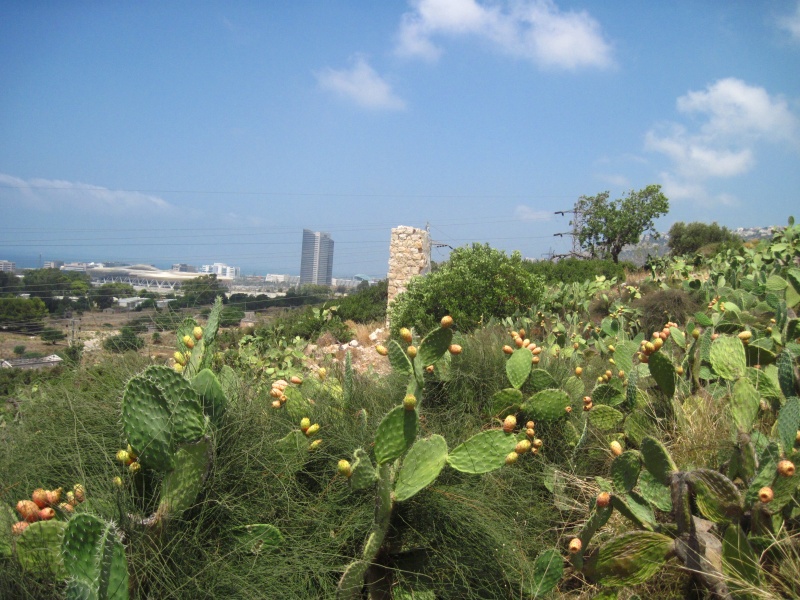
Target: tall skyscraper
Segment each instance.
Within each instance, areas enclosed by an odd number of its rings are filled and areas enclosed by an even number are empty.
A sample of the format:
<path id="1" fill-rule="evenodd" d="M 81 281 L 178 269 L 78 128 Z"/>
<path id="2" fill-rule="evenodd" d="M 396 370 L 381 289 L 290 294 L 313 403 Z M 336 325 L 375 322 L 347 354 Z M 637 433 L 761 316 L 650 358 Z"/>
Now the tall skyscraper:
<path id="1" fill-rule="evenodd" d="M 314 232 L 304 228 L 301 261 L 300 284 L 306 284 L 331 285 L 334 243 L 329 234 L 324 232 Z"/>

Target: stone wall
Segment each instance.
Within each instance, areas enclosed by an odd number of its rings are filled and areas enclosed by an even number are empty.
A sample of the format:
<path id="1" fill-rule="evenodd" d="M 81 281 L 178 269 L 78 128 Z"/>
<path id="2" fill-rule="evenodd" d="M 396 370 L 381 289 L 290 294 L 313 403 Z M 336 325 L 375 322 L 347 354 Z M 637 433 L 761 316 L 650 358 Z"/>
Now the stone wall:
<path id="1" fill-rule="evenodd" d="M 430 236 L 427 230 L 406 226 L 400 226 L 392 229 L 391 234 L 388 279 L 388 302 L 390 306 L 395 297 L 406 289 L 409 281 L 415 276 L 427 274 L 430 270 L 430 259 L 431 247 Z"/>

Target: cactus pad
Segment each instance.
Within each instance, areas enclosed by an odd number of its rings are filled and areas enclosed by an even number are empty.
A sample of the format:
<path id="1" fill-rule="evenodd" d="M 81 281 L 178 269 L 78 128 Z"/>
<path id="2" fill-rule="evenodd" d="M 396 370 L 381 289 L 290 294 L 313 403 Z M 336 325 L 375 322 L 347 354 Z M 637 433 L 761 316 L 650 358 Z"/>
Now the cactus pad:
<path id="1" fill-rule="evenodd" d="M 593 426 L 602 430 L 609 430 L 615 428 L 623 420 L 624 416 L 621 412 L 607 405 L 596 405 L 588 413 L 588 422 Z"/>
<path id="2" fill-rule="evenodd" d="M 64 534 L 62 546 L 65 568 L 72 580 L 79 583 L 68 594 L 68 598 L 82 598 L 88 588 L 91 598 L 105 598 L 117 600 L 128 599 L 128 584 L 127 561 L 124 547 L 112 524 L 106 522 L 92 515 L 80 514 L 71 519 Z"/>
<path id="3" fill-rule="evenodd" d="M 449 347 L 452 342 L 453 333 L 452 329 L 439 327 L 429 332 L 420 343 L 417 358 L 422 368 L 435 363 L 447 352 Z"/>
<path id="4" fill-rule="evenodd" d="M 652 354 L 649 358 L 648 365 L 652 376 L 659 388 L 668 398 L 672 398 L 675 392 L 675 380 L 676 374 L 675 369 L 671 361 L 663 352 L 659 351 Z"/>
<path id="5" fill-rule="evenodd" d="M 734 422 L 739 432 L 744 433 L 749 433 L 752 429 L 759 410 L 760 402 L 759 394 L 747 378 L 741 378 L 736 381 L 733 390 L 733 394 L 730 401 L 729 409 Z"/>
<path id="6" fill-rule="evenodd" d="M 712 342 L 709 357 L 712 368 L 718 376 L 728 380 L 735 380 L 745 374 L 746 368 L 746 361 L 744 349 L 742 342 L 736 337 L 721 336 Z"/>
<path id="7" fill-rule="evenodd" d="M 625 398 L 620 390 L 613 386 L 608 384 L 600 384 L 593 389 L 591 394 L 592 400 L 595 405 L 601 405 L 616 406 L 622 403 Z"/>
<path id="8" fill-rule="evenodd" d="M 297 387 L 289 386 L 283 391 L 287 401 L 284 404 L 284 408 L 289 419 L 294 423 L 298 423 L 305 417 L 311 417 L 312 406 Z"/>
<path id="9" fill-rule="evenodd" d="M 200 491 L 206 476 L 210 462 L 210 442 L 207 438 L 197 443 L 183 446 L 176 451 L 173 470 L 166 475 L 161 484 L 161 492 L 158 513 L 164 516 L 179 514 L 191 507 Z"/>
<path id="10" fill-rule="evenodd" d="M 413 370 L 411 361 L 405 351 L 396 340 L 390 340 L 387 345 L 389 361 L 393 369 L 397 372 L 402 374 L 411 375 Z"/>
<path id="11" fill-rule="evenodd" d="M 367 488 L 375 484 L 378 478 L 377 473 L 369 456 L 363 449 L 359 448 L 354 451 L 354 459 L 351 467 L 352 473 L 349 481 L 353 490 L 358 490 Z"/>
<path id="12" fill-rule="evenodd" d="M 500 428 L 481 432 L 468 439 L 451 451 L 447 457 L 448 464 L 456 470 L 466 473 L 478 474 L 490 472 L 503 466 L 507 455 L 514 450 L 518 439 L 513 435 L 504 433 Z"/>
<path id="13" fill-rule="evenodd" d="M 635 451 L 626 451 L 615 458 L 611 465 L 610 474 L 615 491 L 624 493 L 631 491 L 637 482 L 641 468 L 641 459 L 639 453 Z"/>
<path id="14" fill-rule="evenodd" d="M 796 397 L 789 397 L 786 402 L 780 410 L 777 421 L 777 429 L 780 442 L 785 452 L 789 452 L 793 448 L 797 432 L 800 427 L 800 400 Z"/>
<path id="15" fill-rule="evenodd" d="M 578 377 L 573 375 L 569 377 L 562 388 L 569 394 L 571 398 L 577 400 L 584 395 L 585 386 L 582 380 Z"/>
<path id="16" fill-rule="evenodd" d="M 722 546 L 722 560 L 723 572 L 733 579 L 730 587 L 734 587 L 735 579 L 756 586 L 760 585 L 760 566 L 757 558 L 747 539 L 746 535 L 738 524 L 734 523 L 727 527 L 724 536 Z"/>
<path id="17" fill-rule="evenodd" d="M 168 470 L 172 465 L 173 443 L 172 439 L 171 414 L 168 403 L 157 386 L 152 380 L 138 376 L 131 379 L 126 386 L 122 402 L 122 415 L 123 429 L 128 442 L 139 457 L 140 463 L 144 466 L 158 470 Z"/>
<path id="18" fill-rule="evenodd" d="M 394 492 L 396 501 L 401 502 L 409 499 L 436 479 L 447 461 L 447 444 L 444 438 L 438 435 L 434 435 L 430 438 L 417 440 L 409 450 L 404 459 L 401 467 L 397 475 Z"/>
<path id="19" fill-rule="evenodd" d="M 490 412 L 491 416 L 504 416 L 510 413 L 516 413 L 522 403 L 523 395 L 521 391 L 515 388 L 506 388 L 497 392 L 491 397 Z"/>
<path id="20" fill-rule="evenodd" d="M 757 391 L 760 396 L 767 399 L 781 401 L 783 400 L 783 395 L 778 384 L 777 379 L 773 380 L 764 370 L 748 367 L 746 374 L 747 378 Z M 770 367 L 775 373 L 775 366 Z"/>
<path id="21" fill-rule="evenodd" d="M 654 575 L 668 559 L 673 550 L 673 540 L 666 536 L 657 533 L 634 531 L 625 533 L 612 539 L 601 547 L 594 570 L 595 579 L 605 585 L 612 586 L 629 586 L 641 584 Z"/>
<path id="22" fill-rule="evenodd" d="M 638 483 L 642 497 L 650 504 L 656 508 L 664 512 L 671 512 L 672 506 L 670 488 L 658 482 L 650 472 L 645 469 L 640 472 Z"/>
<path id="23" fill-rule="evenodd" d="M 279 529 L 271 524 L 251 524 L 249 525 L 235 527 L 233 531 L 236 541 L 237 550 L 246 552 L 256 555 L 260 554 L 262 551 L 280 546 L 285 541 Z"/>
<path id="24" fill-rule="evenodd" d="M 698 508 L 704 517 L 716 523 L 738 522 L 743 514 L 741 497 L 737 488 L 730 480 L 719 472 L 708 469 L 698 469 L 687 474 L 686 480 L 691 487 Z"/>
<path id="25" fill-rule="evenodd" d="M 531 370 L 530 375 L 529 374 L 531 384 L 533 387 L 534 391 L 539 391 L 547 389 L 553 389 L 558 387 L 558 384 L 550 373 L 543 369 L 538 368 Z"/>
<path id="26" fill-rule="evenodd" d="M 12 535 L 11 531 L 13 524 L 17 522 L 17 516 L 11 508 L 5 504 L 0 503 L 0 558 L 7 557 L 12 555 Z"/>
<path id="27" fill-rule="evenodd" d="M 563 559 L 558 550 L 550 549 L 542 552 L 538 555 L 534 564 L 533 583 L 527 592 L 533 598 L 543 597 L 554 589 L 562 577 L 564 568 Z"/>
<path id="28" fill-rule="evenodd" d="M 227 400 L 226 395 L 220 382 L 214 373 L 209 369 L 202 369 L 191 381 L 192 388 L 196 391 L 202 403 L 204 413 L 216 424 L 220 421 L 227 407 Z"/>
<path id="29" fill-rule="evenodd" d="M 393 409 L 385 415 L 378 427 L 375 436 L 375 457 L 378 465 L 397 459 L 410 447 L 417 435 L 418 423 L 418 411 L 414 410 L 407 410 L 401 405 Z"/>
<path id="30" fill-rule="evenodd" d="M 519 390 L 528 378 L 530 374 L 532 366 L 532 356 L 531 351 L 526 348 L 517 348 L 511 355 L 506 363 L 506 373 L 509 381 L 513 387 Z"/>
<path id="31" fill-rule="evenodd" d="M 571 400 L 569 396 L 566 392 L 559 390 L 544 390 L 535 394 L 524 403 L 521 407 L 521 411 L 536 421 L 549 421 L 561 418 L 567 415 L 566 408 L 570 406 Z"/>
<path id="32" fill-rule="evenodd" d="M 661 442 L 649 436 L 642 438 L 641 447 L 641 452 L 644 465 L 657 481 L 663 485 L 669 486 L 671 473 L 677 470 L 677 468 L 668 452 Z"/>
<path id="33" fill-rule="evenodd" d="M 611 501 L 611 505 L 624 516 L 634 523 L 637 527 L 652 531 L 656 525 L 656 520 L 651 508 L 645 499 L 633 492 L 618 494 L 620 493 L 612 494 Z"/>
<path id="34" fill-rule="evenodd" d="M 65 575 L 63 558 L 61 552 L 61 544 L 67 524 L 61 521 L 51 520 L 36 522 L 27 527 L 17 539 L 15 547 L 18 561 L 24 570 L 42 574 L 46 573 L 57 578 L 61 578 Z"/>

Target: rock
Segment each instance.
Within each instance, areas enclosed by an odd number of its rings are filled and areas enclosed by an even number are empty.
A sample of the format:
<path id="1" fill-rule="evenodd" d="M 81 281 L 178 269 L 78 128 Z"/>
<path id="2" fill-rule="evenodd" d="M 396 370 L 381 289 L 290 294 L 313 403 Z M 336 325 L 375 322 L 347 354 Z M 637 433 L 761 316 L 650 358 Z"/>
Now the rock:
<path id="1" fill-rule="evenodd" d="M 359 342 L 358 341 L 354 339 L 349 342 L 349 346 L 352 347 L 357 347 L 359 346 Z"/>

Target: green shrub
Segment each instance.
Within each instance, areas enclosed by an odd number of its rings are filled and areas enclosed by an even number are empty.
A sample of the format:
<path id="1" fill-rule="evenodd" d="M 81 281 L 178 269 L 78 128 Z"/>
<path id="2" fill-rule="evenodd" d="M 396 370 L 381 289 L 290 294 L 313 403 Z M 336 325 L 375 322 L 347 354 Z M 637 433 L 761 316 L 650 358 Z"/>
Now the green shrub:
<path id="1" fill-rule="evenodd" d="M 241 308 L 237 306 L 227 306 L 222 309 L 220 316 L 220 321 L 219 325 L 222 327 L 227 327 L 238 326 L 244 317 L 246 312 Z"/>
<path id="2" fill-rule="evenodd" d="M 128 327 L 123 327 L 118 335 L 110 337 L 103 342 L 103 347 L 108 351 L 118 353 L 123 353 L 129 351 L 136 351 L 140 349 L 144 346 L 144 341 L 136 334 L 134 330 Z"/>
<path id="3" fill-rule="evenodd" d="M 21 356 L 25 353 L 26 347 L 25 345 L 15 345 L 13 349 L 13 353 L 18 356 Z"/>
<path id="4" fill-rule="evenodd" d="M 593 280 L 597 276 L 604 276 L 609 279 L 614 278 L 622 281 L 626 276 L 626 271 L 636 270 L 636 266 L 632 263 L 627 262 L 615 263 L 612 260 L 568 258 L 557 261 L 525 261 L 524 266 L 531 274 L 542 276 L 547 284 L 558 283 L 581 283 L 588 280 Z"/>
<path id="5" fill-rule="evenodd" d="M 515 252 L 510 256 L 485 244 L 475 244 L 455 249 L 451 254 L 449 260 L 432 273 L 412 280 L 406 291 L 397 297 L 390 308 L 390 318 L 393 330 L 412 325 L 422 334 L 434 328 L 442 317 L 450 314 L 461 331 L 471 331 L 492 317 L 501 317 L 509 316 L 520 310 L 526 310 L 540 301 L 544 290 L 542 278 L 527 272 L 521 254 Z"/>
<path id="6" fill-rule="evenodd" d="M 373 285 L 360 284 L 355 292 L 337 301 L 337 314 L 342 321 L 351 320 L 357 323 L 367 323 L 385 320 L 388 300 L 388 280 L 383 280 Z"/>

